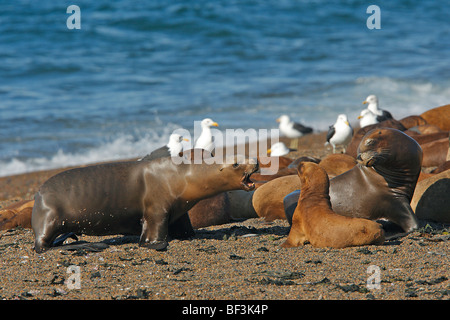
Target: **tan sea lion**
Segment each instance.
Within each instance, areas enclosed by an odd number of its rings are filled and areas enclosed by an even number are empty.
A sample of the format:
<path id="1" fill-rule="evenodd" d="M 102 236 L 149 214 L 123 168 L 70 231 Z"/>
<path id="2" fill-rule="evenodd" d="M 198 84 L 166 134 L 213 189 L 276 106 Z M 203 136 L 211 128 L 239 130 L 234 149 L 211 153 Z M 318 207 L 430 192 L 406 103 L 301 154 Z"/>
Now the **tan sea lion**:
<path id="1" fill-rule="evenodd" d="M 324 247 L 341 248 L 374 244 L 381 244 L 385 241 L 384 232 L 382 226 L 374 221 L 358 218 L 354 218 L 337 214 L 331 209 L 331 204 L 329 194 L 329 179 L 325 170 L 315 163 L 306 162 L 300 164 L 298 168 L 298 175 L 301 181 L 302 190 L 292 220 L 292 225 L 287 239 L 282 245 L 282 247 L 296 247 L 305 244 L 307 241 L 316 247 Z"/>
<path id="2" fill-rule="evenodd" d="M 329 154 L 323 159 L 318 164 L 323 168 L 324 168 L 330 178 L 337 176 L 353 168 L 357 163 L 355 158 L 347 154 Z"/>
<path id="3" fill-rule="evenodd" d="M 22 200 L 24 201 L 19 201 L 7 207 L 0 210 L 0 230 L 4 230 L 11 229 L 16 227 L 31 228 L 31 217 L 32 209 L 34 204 L 34 200 Z"/>
<path id="4" fill-rule="evenodd" d="M 263 217 L 267 221 L 272 221 L 278 219 L 287 219 L 284 211 L 283 200 L 285 196 L 301 187 L 300 181 L 297 175 L 288 175 L 290 176 L 281 177 L 268 182 L 256 189 L 253 193 L 251 200 L 252 207 L 253 207 L 257 217 Z"/>
<path id="5" fill-rule="evenodd" d="M 249 191 L 254 189 L 254 185 L 250 178 L 251 174 L 258 170 L 258 161 L 237 156 L 232 159 L 227 158 L 224 164 L 210 163 L 204 157 L 204 153 L 200 149 L 200 156 L 191 157 L 198 152 L 192 149 L 186 157 L 177 159 L 171 158 L 163 158 L 151 161 L 140 161 L 120 162 L 74 169 L 66 171 L 52 177 L 42 185 L 36 195 L 32 215 L 32 226 L 35 236 L 35 251 L 39 253 L 50 248 L 58 235 L 68 233 L 95 235 L 124 234 L 140 235 L 139 245 L 158 250 L 164 250 L 168 245 L 170 229 L 175 228 L 177 234 L 190 233 L 192 229 L 186 214 L 198 201 L 229 190 L 240 189 Z M 178 222 L 183 218 L 180 226 Z"/>
<path id="6" fill-rule="evenodd" d="M 416 216 L 420 219 L 425 220 L 430 220 L 442 223 L 450 223 L 450 170 L 446 170 L 427 179 L 425 179 L 417 183 L 411 203 L 411 206 L 415 212 Z"/>
<path id="7" fill-rule="evenodd" d="M 450 131 L 450 104 L 449 104 L 442 106 L 431 109 L 425 112 L 420 115 L 428 124 L 430 124 L 438 126 L 441 130 L 446 131 Z"/>
<path id="8" fill-rule="evenodd" d="M 363 138 L 358 148 L 358 164 L 350 170 L 330 180 L 330 198 L 333 211 L 342 215 L 348 215 L 373 220 L 386 219 L 398 225 L 406 232 L 410 232 L 418 227 L 418 221 L 411 208 L 410 203 L 421 169 L 422 151 L 418 143 L 413 139 L 399 130 L 385 128 L 370 130 Z M 298 202 L 300 190 L 291 193 L 285 197 L 284 202 L 285 213 L 288 221 L 292 221 L 292 217 Z"/>

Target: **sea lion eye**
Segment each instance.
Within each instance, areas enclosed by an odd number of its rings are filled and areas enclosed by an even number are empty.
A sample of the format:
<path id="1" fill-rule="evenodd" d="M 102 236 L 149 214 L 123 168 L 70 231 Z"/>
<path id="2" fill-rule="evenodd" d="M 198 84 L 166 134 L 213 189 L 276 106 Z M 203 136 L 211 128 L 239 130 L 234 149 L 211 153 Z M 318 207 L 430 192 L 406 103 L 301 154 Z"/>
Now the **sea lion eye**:
<path id="1" fill-rule="evenodd" d="M 239 167 L 239 163 L 234 163 L 233 166 L 233 168 L 238 168 Z"/>
<path id="2" fill-rule="evenodd" d="M 366 140 L 365 143 L 366 146 L 370 146 L 375 144 L 375 140 L 374 139 L 370 139 L 370 138 Z"/>

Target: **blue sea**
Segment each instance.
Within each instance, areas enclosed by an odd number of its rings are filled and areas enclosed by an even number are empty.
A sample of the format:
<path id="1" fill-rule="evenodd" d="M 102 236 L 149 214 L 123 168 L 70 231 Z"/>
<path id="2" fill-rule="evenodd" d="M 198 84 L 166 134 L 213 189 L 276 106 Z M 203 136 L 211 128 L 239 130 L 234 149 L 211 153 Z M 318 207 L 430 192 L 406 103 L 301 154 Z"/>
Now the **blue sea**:
<path id="1" fill-rule="evenodd" d="M 363 107 L 362 102 L 369 94 L 377 94 L 381 107 L 387 109 L 398 119 L 411 114 L 419 114 L 433 107 L 450 103 L 450 1 L 420 0 L 397 1 L 327 0 L 279 0 L 275 1 L 251 0 L 151 0 L 147 1 L 103 0 L 42 0 L 38 1 L 2 0 L 0 8 L 0 176 L 102 161 L 140 157 L 167 143 L 170 133 L 179 128 L 193 130 L 194 122 L 209 117 L 220 124 L 219 129 L 277 128 L 276 118 L 284 114 L 319 131 L 334 123 L 338 114 L 346 113 L 353 124 Z M 74 12 L 66 10 L 71 4 L 80 7 L 80 29 L 68 29 L 67 22 Z M 371 4 L 379 7 L 379 29 L 368 29 L 367 22 L 375 11 L 366 12 Z"/>

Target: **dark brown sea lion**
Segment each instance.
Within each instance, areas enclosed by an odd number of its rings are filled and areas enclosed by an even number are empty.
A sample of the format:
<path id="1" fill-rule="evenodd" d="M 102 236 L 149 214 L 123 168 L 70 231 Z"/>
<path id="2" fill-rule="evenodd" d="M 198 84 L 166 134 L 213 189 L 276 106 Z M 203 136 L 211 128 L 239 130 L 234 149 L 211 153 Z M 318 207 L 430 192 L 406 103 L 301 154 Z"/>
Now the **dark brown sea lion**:
<path id="1" fill-rule="evenodd" d="M 22 200 L 24 201 L 19 201 L 7 207 L 0 210 L 0 230 L 5 230 L 17 227 L 19 226 L 25 228 L 31 228 L 31 217 L 32 209 L 34 204 L 34 200 Z"/>
<path id="2" fill-rule="evenodd" d="M 420 115 L 428 124 L 430 124 L 438 126 L 441 130 L 446 131 L 450 131 L 450 104 L 449 104 L 442 106 L 431 109 L 425 112 Z"/>
<path id="3" fill-rule="evenodd" d="M 421 145 L 423 152 L 423 161 L 422 166 L 426 167 L 430 167 L 439 166 L 446 162 L 447 155 L 449 142 L 448 138 L 441 139 L 426 143 Z"/>
<path id="4" fill-rule="evenodd" d="M 339 214 L 373 220 L 386 219 L 398 225 L 406 232 L 410 232 L 418 227 L 418 221 L 411 208 L 410 203 L 418 177 L 421 171 L 422 151 L 418 143 L 413 139 L 399 130 L 384 128 L 369 131 L 363 138 L 358 149 L 358 164 L 352 169 L 330 180 L 330 198 L 333 211 Z M 284 198 L 284 206 L 287 219 L 291 222 L 299 198 L 300 190 L 291 193 Z"/>
<path id="5" fill-rule="evenodd" d="M 287 240 L 281 245 L 284 247 L 296 247 L 305 244 L 307 241 L 316 247 L 322 247 L 343 248 L 353 246 L 358 246 L 376 244 L 382 244 L 385 240 L 383 228 L 380 224 L 370 220 L 345 216 L 337 214 L 331 209 L 331 204 L 329 194 L 329 179 L 327 173 L 320 165 L 310 162 L 300 163 L 298 170 L 298 175 L 301 181 L 302 190 L 292 220 L 292 225 Z"/>
<path id="6" fill-rule="evenodd" d="M 366 126 L 357 130 L 348 146 L 345 153 L 355 158 L 357 157 L 357 150 L 360 143 L 365 134 L 374 129 L 381 128 L 389 128 L 396 129 L 401 131 L 405 131 L 406 129 L 402 124 L 402 123 L 394 119 L 389 119 L 373 125 Z"/>
<path id="7" fill-rule="evenodd" d="M 199 201 L 225 191 L 239 189 L 249 191 L 255 188 L 249 176 L 258 169 L 257 161 L 236 156 L 222 164 L 207 162 L 203 155 L 192 157 L 195 150 L 189 152 L 189 157 L 177 158 L 163 158 L 151 161 L 133 161 L 91 166 L 66 171 L 50 178 L 41 187 L 35 197 L 35 203 L 32 214 L 32 227 L 35 234 L 35 251 L 40 252 L 49 249 L 58 235 L 70 233 L 94 235 L 127 234 L 141 235 L 139 245 L 158 250 L 163 250 L 167 247 L 169 238 L 169 225 L 177 227 L 177 233 L 181 233 L 185 227 L 188 233 L 192 228 L 185 213 Z M 183 218 L 181 226 L 176 224 Z M 191 158 L 185 164 L 186 158 Z"/>

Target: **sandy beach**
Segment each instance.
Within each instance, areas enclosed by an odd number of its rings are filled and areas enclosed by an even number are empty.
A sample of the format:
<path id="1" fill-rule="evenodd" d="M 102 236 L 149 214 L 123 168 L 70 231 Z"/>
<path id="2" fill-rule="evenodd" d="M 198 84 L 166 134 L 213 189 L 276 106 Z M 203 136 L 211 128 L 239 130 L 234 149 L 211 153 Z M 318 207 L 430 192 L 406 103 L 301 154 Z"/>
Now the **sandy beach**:
<path id="1" fill-rule="evenodd" d="M 267 223 L 262 219 L 250 219 L 245 221 L 198 229 L 193 240 L 171 240 L 167 251 L 157 252 L 138 247 L 138 237 L 124 237 L 120 236 L 98 237 L 80 236 L 81 241 L 108 243 L 109 247 L 100 252 L 53 250 L 40 254 L 33 252 L 33 232 L 29 229 L 17 228 L 0 232 L 0 299 L 47 300 L 68 300 L 83 299 L 106 300 L 135 300 L 139 299 L 158 300 L 304 300 L 391 300 L 395 299 L 430 300 L 448 300 L 450 296 L 450 275 L 448 270 L 450 231 L 449 226 L 421 221 L 423 227 L 405 237 L 387 242 L 383 245 L 337 249 L 319 249 L 308 245 L 292 249 L 280 248 L 288 233 L 288 222 L 281 220 Z M 41 184 L 51 176 L 65 169 L 57 169 L 0 178 L 0 208 L 19 200 L 31 199 Z M 299 149 L 290 156 L 313 156 L 321 158 L 332 151 L 324 147 L 325 132 L 304 137 L 299 140 Z"/>

